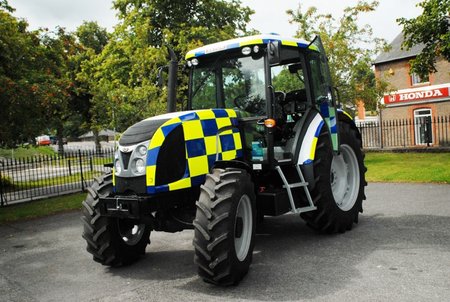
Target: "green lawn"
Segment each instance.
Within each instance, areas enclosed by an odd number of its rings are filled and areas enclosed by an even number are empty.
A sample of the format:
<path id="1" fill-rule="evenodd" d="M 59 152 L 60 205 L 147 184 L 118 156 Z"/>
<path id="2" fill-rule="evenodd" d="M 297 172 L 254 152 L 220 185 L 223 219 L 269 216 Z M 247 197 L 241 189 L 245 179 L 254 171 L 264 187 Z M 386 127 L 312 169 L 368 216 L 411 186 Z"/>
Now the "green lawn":
<path id="1" fill-rule="evenodd" d="M 34 188 L 58 185 L 68 184 L 81 181 L 81 173 L 78 172 L 71 175 L 59 176 L 50 178 L 28 181 L 17 181 L 13 183 L 13 185 L 10 184 L 6 186 L 6 192 L 15 191 Z M 104 172 L 96 171 L 84 171 L 83 174 L 83 180 L 89 180 L 102 174 Z"/>
<path id="2" fill-rule="evenodd" d="M 0 148 L 0 157 L 9 158 L 20 158 L 31 157 L 39 155 L 54 155 L 57 153 L 49 146 L 41 146 L 37 147 L 33 146 L 28 146 L 30 147 L 21 147 L 11 150 L 13 149 L 4 149 Z"/>
<path id="3" fill-rule="evenodd" d="M 394 182 L 439 183 L 450 183 L 450 153 L 385 153 L 367 152 L 365 162 L 367 169 L 366 178 L 368 182 Z"/>
<path id="4" fill-rule="evenodd" d="M 81 209 L 81 204 L 86 196 L 84 192 L 75 194 L 60 196 L 52 198 L 24 203 L 0 208 L 0 225 L 20 220 L 46 216 L 49 215 L 70 210 Z"/>

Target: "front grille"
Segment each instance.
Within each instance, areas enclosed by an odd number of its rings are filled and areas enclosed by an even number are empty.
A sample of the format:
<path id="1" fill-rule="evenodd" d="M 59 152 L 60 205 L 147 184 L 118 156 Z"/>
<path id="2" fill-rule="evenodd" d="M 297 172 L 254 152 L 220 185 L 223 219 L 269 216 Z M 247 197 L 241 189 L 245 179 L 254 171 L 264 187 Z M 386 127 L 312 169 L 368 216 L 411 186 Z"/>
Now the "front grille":
<path id="1" fill-rule="evenodd" d="M 115 179 L 115 193 L 123 193 L 132 194 L 130 193 L 139 194 L 145 194 L 147 189 L 146 184 L 146 177 L 144 176 L 132 177 L 126 178 L 128 177 L 120 177 L 116 176 Z"/>
<path id="2" fill-rule="evenodd" d="M 128 167 L 132 152 L 126 152 L 128 153 L 122 152 L 121 153 L 122 160 L 124 167 L 125 168 L 123 169 L 128 170 Z"/>

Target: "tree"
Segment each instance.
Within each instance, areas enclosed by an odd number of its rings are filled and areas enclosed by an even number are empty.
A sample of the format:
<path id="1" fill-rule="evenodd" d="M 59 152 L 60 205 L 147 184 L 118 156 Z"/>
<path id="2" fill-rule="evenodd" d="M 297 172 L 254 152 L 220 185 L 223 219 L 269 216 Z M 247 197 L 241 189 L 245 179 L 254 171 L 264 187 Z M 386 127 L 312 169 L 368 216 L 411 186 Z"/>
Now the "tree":
<path id="1" fill-rule="evenodd" d="M 65 124 L 73 114 L 71 103 L 76 97 L 77 93 L 74 80 L 71 76 L 73 67 L 72 58 L 79 53 L 80 47 L 73 34 L 68 32 L 63 28 L 58 27 L 54 32 L 44 32 L 41 36 L 41 45 L 43 49 L 43 56 L 41 64 L 45 67 L 46 72 L 43 74 L 41 83 L 38 84 L 37 88 L 41 95 L 41 103 L 44 110 L 44 116 L 49 126 L 56 131 L 59 146 L 59 152 L 63 153 L 63 140 Z"/>
<path id="2" fill-rule="evenodd" d="M 78 121 L 75 119 L 71 120 L 71 124 L 74 126 L 78 125 L 81 129 L 93 131 L 96 151 L 100 151 L 101 147 L 98 134 L 101 128 L 95 117 L 99 115 L 105 115 L 105 112 L 97 112 L 99 108 L 94 106 L 93 91 L 95 85 L 90 77 L 92 75 L 93 61 L 103 50 L 108 43 L 109 39 L 109 35 L 106 29 L 99 26 L 97 22 L 90 21 L 86 21 L 76 29 L 75 35 L 80 45 L 80 51 L 71 58 L 71 78 L 74 79 L 77 94 L 72 101 L 72 110 L 78 115 Z"/>
<path id="3" fill-rule="evenodd" d="M 45 128 L 45 122 L 42 117 L 43 111 L 42 111 L 40 95 L 37 92 L 37 83 L 41 82 L 45 71 L 42 67 L 41 62 L 43 55 L 43 50 L 40 44 L 39 32 L 35 31 L 29 32 L 27 29 L 28 24 L 23 20 L 18 19 L 11 15 L 14 10 L 8 5 L 7 1 L 1 1 L 0 6 L 0 106 L 3 115 L 0 119 L 0 145 L 13 147 L 17 144 L 29 141 L 38 135 L 41 130 Z"/>
<path id="4" fill-rule="evenodd" d="M 2 34 L 0 38 L 0 106 L 4 113 L 0 122 L 0 144 L 13 147 L 18 143 L 30 142 L 39 134 L 55 131 L 59 139 L 61 152 L 64 124 L 72 115 L 70 111 L 70 101 L 75 94 L 74 84 L 69 75 L 71 57 L 79 50 L 73 35 L 58 27 L 54 33 L 47 30 L 27 31 L 28 24 L 23 20 L 15 18 L 10 14 L 13 10 L 4 0 L 0 4 L 0 30 Z"/>
<path id="5" fill-rule="evenodd" d="M 158 88 L 156 84 L 157 80 L 158 68 L 167 64 L 167 52 L 166 45 L 170 45 L 175 51 L 179 59 L 190 49 L 203 45 L 232 37 L 245 31 L 246 25 L 252 12 L 248 7 L 242 7 L 239 0 L 224 1 L 217 0 L 117 0 L 112 3 L 117 10 L 120 22 L 115 28 L 108 43 L 101 52 L 84 65 L 78 77 L 90 82 L 91 91 L 93 98 L 92 119 L 98 125 L 104 127 L 114 127 L 121 131 L 138 120 L 164 112 L 166 105 L 166 91 Z M 180 72 L 178 87 L 178 98 L 182 99 L 186 93 L 187 79 L 184 73 Z"/>
<path id="6" fill-rule="evenodd" d="M 414 46 L 423 43 L 424 47 L 420 54 L 410 61 L 411 65 L 411 72 L 417 73 L 420 77 L 426 77 L 430 73 L 436 72 L 435 64 L 438 57 L 442 57 L 450 62 L 450 0 L 425 0 L 417 5 L 423 8 L 422 14 L 415 18 L 410 19 L 402 18 L 397 19 L 398 23 L 403 26 L 403 32 L 405 39 L 402 46 L 408 50 Z"/>
<path id="7" fill-rule="evenodd" d="M 297 36 L 311 41 L 316 35 L 320 35 L 328 58 L 333 84 L 339 89 L 341 101 L 350 108 L 359 101 L 364 101 L 366 108 L 373 110 L 377 108 L 377 102 L 385 92 L 387 84 L 376 79 L 373 74 L 371 63 L 376 53 L 387 48 L 387 43 L 382 39 L 373 37 L 372 28 L 368 25 L 361 27 L 356 23 L 361 14 L 373 11 L 378 7 L 378 1 L 367 2 L 361 0 L 353 7 L 347 7 L 341 17 L 337 19 L 330 14 L 319 14 L 314 6 L 303 12 L 300 5 L 296 11 L 291 10 L 287 11 L 292 23 L 298 24 Z"/>

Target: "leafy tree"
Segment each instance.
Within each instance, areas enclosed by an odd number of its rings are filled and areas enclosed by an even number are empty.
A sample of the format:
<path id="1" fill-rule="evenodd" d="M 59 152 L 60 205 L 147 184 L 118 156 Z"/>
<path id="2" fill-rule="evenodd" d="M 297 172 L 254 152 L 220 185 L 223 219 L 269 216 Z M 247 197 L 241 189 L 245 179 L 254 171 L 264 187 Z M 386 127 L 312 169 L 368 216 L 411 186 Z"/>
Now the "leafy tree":
<path id="1" fill-rule="evenodd" d="M 40 44 L 39 33 L 36 31 L 30 32 L 26 30 L 28 25 L 24 20 L 20 20 L 11 15 L 13 9 L 8 5 L 7 1 L 1 1 L 0 6 L 0 106 L 2 112 L 2 117 L 0 120 L 0 145 L 5 145 L 9 147 L 13 147 L 18 143 L 29 141 L 39 134 L 45 126 L 45 122 L 42 118 L 41 100 L 37 90 L 36 84 L 42 81 L 42 75 L 46 73 L 41 64 L 41 60 L 43 55 L 43 50 Z"/>
<path id="2" fill-rule="evenodd" d="M 156 115 L 165 111 L 166 103 L 166 91 L 158 89 L 156 82 L 159 67 L 167 64 L 167 50 L 164 46 L 169 45 L 174 49 L 179 59 L 189 49 L 232 37 L 245 31 L 245 27 L 252 12 L 248 7 L 242 7 L 239 0 L 226 1 L 220 0 L 115 0 L 112 5 L 117 9 L 120 21 L 103 51 L 83 66 L 78 78 L 89 81 L 94 104 L 92 119 L 98 125 L 109 127 L 114 126 L 121 131 L 133 123 L 145 117 Z M 178 87 L 178 99 L 183 98 L 187 87 L 187 77 L 180 72 Z"/>
<path id="3" fill-rule="evenodd" d="M 44 110 L 44 116 L 51 128 L 56 130 L 59 146 L 59 151 L 63 153 L 63 137 L 65 124 L 73 114 L 71 103 L 76 97 L 76 92 L 74 80 L 70 77 L 73 66 L 72 64 L 72 58 L 81 50 L 73 34 L 68 32 L 63 28 L 57 28 L 55 32 L 46 32 L 41 35 L 41 45 L 43 49 L 43 56 L 41 64 L 45 67 L 46 72 L 42 77 L 42 82 L 37 86 L 37 90 L 41 93 L 41 103 Z"/>
<path id="4" fill-rule="evenodd" d="M 80 51 L 71 58 L 71 78 L 75 80 L 76 94 L 72 102 L 72 109 L 76 114 L 78 119 L 71 119 L 71 127 L 85 130 L 92 130 L 94 134 L 96 150 L 99 151 L 101 147 L 98 134 L 102 127 L 97 122 L 96 116 L 106 114 L 103 112 L 98 112 L 97 108 L 94 104 L 93 94 L 94 84 L 90 76 L 92 73 L 93 61 L 103 50 L 109 40 L 109 35 L 105 28 L 100 27 L 97 22 L 90 21 L 86 21 L 74 31 L 80 45 Z M 81 134 L 78 131 L 77 136 Z"/>
<path id="5" fill-rule="evenodd" d="M 397 19 L 398 23 L 403 26 L 403 32 L 405 39 L 402 46 L 408 50 L 414 46 L 420 44 L 424 45 L 422 52 L 415 58 L 411 60 L 411 71 L 423 77 L 428 76 L 429 73 L 437 72 L 435 65 L 437 57 L 442 57 L 450 62 L 450 0 L 425 0 L 417 5 L 423 8 L 422 14 L 415 18 L 410 19 L 402 18 Z"/>
<path id="6" fill-rule="evenodd" d="M 311 41 L 316 35 L 320 35 L 327 54 L 333 83 L 339 89 L 341 101 L 350 108 L 359 101 L 363 100 L 369 111 L 377 108 L 377 102 L 386 90 L 387 84 L 374 78 L 371 63 L 376 53 L 387 48 L 387 43 L 383 39 L 373 38 L 372 29 L 368 24 L 362 27 L 358 26 L 357 21 L 361 14 L 373 11 L 378 7 L 378 1 L 367 2 L 361 0 L 353 7 L 347 7 L 339 19 L 330 14 L 319 14 L 314 6 L 303 12 L 301 6 L 295 11 L 291 10 L 286 11 L 290 17 L 290 22 L 298 25 L 297 36 Z"/>

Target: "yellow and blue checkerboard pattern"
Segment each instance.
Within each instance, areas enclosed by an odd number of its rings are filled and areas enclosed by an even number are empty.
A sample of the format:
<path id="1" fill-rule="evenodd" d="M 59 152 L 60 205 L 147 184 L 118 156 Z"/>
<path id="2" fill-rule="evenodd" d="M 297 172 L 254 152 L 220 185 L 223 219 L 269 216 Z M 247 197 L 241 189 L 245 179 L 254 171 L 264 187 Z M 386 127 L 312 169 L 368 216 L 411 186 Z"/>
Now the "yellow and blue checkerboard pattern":
<path id="1" fill-rule="evenodd" d="M 209 109 L 183 113 L 165 122 L 155 133 L 150 142 L 147 158 L 146 176 L 147 190 L 149 194 L 172 191 L 187 188 L 198 185 L 203 184 L 206 174 L 209 173 L 213 165 L 216 160 L 232 160 L 243 156 L 242 149 L 242 142 L 238 127 L 238 122 L 236 112 L 230 109 Z M 174 129 L 181 125 L 183 129 L 186 153 L 186 170 L 184 175 L 181 179 L 171 183 L 155 186 L 156 174 L 156 164 L 160 148 L 163 145 L 165 137 Z"/>
<path id="2" fill-rule="evenodd" d="M 339 147 L 337 121 L 336 112 L 335 107 L 331 106 L 329 102 L 322 102 L 320 105 L 320 111 L 326 122 L 330 130 L 332 145 L 334 151 L 338 151 Z"/>

